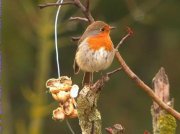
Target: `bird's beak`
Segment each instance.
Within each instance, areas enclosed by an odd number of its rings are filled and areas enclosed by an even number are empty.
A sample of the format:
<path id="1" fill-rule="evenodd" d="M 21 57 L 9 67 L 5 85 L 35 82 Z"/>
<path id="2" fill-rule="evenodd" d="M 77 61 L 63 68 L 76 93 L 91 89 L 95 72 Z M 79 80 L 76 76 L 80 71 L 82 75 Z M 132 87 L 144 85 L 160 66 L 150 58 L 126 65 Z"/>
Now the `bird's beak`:
<path id="1" fill-rule="evenodd" d="M 112 26 L 110 26 L 110 30 L 116 29 L 116 27 Z"/>

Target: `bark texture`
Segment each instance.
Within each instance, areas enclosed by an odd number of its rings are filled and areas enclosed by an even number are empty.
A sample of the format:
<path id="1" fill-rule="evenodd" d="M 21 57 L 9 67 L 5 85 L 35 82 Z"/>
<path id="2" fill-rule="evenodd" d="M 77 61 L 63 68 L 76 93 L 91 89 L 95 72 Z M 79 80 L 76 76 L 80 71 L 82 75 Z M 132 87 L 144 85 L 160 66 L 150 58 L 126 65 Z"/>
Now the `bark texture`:
<path id="1" fill-rule="evenodd" d="M 101 115 L 98 109 L 97 108 L 97 101 L 99 97 L 100 92 L 97 92 L 93 90 L 88 86 L 84 86 L 82 90 L 80 91 L 79 96 L 77 100 L 77 106 L 78 112 L 79 122 L 82 132 L 82 134 L 101 134 Z"/>
<path id="2" fill-rule="evenodd" d="M 157 103 L 153 102 L 153 104 L 151 110 L 153 121 L 153 133 L 156 134 L 175 134 L 177 125 L 176 126 L 176 121 L 174 117 L 166 112 L 165 110 L 160 107 L 159 106 Z M 173 107 L 173 100 L 170 101 L 169 84 L 168 76 L 166 75 L 165 70 L 164 68 L 161 68 L 154 78 L 153 80 L 153 84 L 155 93 L 159 98 L 161 100 L 168 105 L 172 107 Z"/>

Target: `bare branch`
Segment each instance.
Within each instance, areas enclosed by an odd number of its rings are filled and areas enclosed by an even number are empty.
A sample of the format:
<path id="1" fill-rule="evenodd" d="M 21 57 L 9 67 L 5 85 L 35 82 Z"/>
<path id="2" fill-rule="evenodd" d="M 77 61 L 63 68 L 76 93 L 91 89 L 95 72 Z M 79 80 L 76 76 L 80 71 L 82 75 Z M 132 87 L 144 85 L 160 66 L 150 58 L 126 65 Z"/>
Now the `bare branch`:
<path id="1" fill-rule="evenodd" d="M 57 3 L 50 3 L 40 4 L 37 6 L 41 9 L 42 9 L 46 7 L 56 6 L 63 5 L 75 5 L 75 2 L 73 1 L 68 1 L 70 2 Z"/>
<path id="2" fill-rule="evenodd" d="M 81 9 L 82 12 L 87 19 L 89 23 L 93 23 L 94 21 L 94 19 L 91 14 L 89 10 L 89 0 L 87 0 L 86 5 L 86 6 L 83 5 L 80 0 L 72 0 L 74 1 L 70 1 L 61 3 L 50 3 L 40 4 L 38 5 L 41 9 L 47 7 L 53 6 L 66 5 L 74 5 Z"/>
<path id="3" fill-rule="evenodd" d="M 136 82 L 136 84 L 150 96 L 153 100 L 155 102 L 162 108 L 165 110 L 177 119 L 180 120 L 180 113 L 175 110 L 169 106 L 161 100 L 160 100 L 158 96 L 156 96 L 152 89 L 143 82 L 129 67 L 124 60 L 118 51 L 116 51 L 115 55 L 120 64 L 122 68 L 129 77 Z M 118 49 L 118 48 L 125 40 L 126 39 L 131 35 L 134 33 L 132 31 L 129 27 L 128 30 L 128 34 L 123 37 L 117 46 L 116 49 Z"/>
<path id="4" fill-rule="evenodd" d="M 86 0 L 86 1 L 85 5 L 87 10 L 89 10 L 89 9 L 90 5 L 89 7 L 90 3 L 89 0 Z"/>
<path id="5" fill-rule="evenodd" d="M 117 53 L 115 54 L 117 59 L 122 67 L 122 68 L 129 77 L 134 81 L 135 81 L 138 86 L 150 96 L 153 100 L 154 101 L 162 108 L 165 110 L 177 119 L 180 120 L 180 113 L 179 113 L 175 110 L 166 104 L 157 97 L 151 88 L 144 83 L 134 72 L 130 69 L 122 57 L 119 52 L 115 52 Z"/>
<path id="6" fill-rule="evenodd" d="M 121 67 L 119 68 L 118 68 L 112 71 L 107 73 L 106 75 L 109 77 L 113 74 L 121 70 L 123 68 Z"/>
<path id="7" fill-rule="evenodd" d="M 87 18 L 79 17 L 70 17 L 69 20 L 72 21 L 76 20 L 88 22 L 88 19 Z"/>
<path id="8" fill-rule="evenodd" d="M 131 27 L 127 27 L 127 32 L 129 33 L 125 34 L 127 35 L 123 37 L 116 47 L 116 50 L 118 50 L 121 44 L 129 37 L 133 34 L 133 31 L 129 28 Z"/>
<path id="9" fill-rule="evenodd" d="M 104 85 L 105 82 L 109 81 L 110 78 L 109 77 L 113 74 L 114 74 L 122 69 L 121 67 L 119 68 L 107 73 L 104 75 L 91 86 L 91 89 L 96 92 L 100 91 Z"/>
<path id="10" fill-rule="evenodd" d="M 74 0 L 74 1 L 77 7 L 78 6 L 80 8 L 86 18 L 88 19 L 89 23 L 93 23 L 94 21 L 94 19 L 91 14 L 89 10 L 89 6 L 87 9 L 80 1 L 81 0 Z"/>

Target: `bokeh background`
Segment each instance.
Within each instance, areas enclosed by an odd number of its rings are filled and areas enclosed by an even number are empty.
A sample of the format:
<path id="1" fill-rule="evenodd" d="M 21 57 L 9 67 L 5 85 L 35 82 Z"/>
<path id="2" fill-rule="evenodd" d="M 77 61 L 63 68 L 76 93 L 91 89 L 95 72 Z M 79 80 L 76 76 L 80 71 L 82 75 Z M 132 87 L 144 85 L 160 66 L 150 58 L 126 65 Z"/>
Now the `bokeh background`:
<path id="1" fill-rule="evenodd" d="M 3 14 L 2 23 L 2 49 L 3 63 L 2 70 L 3 102 L 3 134 L 51 134 L 55 133 L 64 134 L 70 134 L 65 122 L 59 122 L 51 119 L 52 110 L 56 108 L 57 104 L 47 92 L 45 85 L 46 80 L 53 77 L 57 77 L 54 43 L 54 20 L 57 7 L 51 7 L 40 10 L 36 5 L 47 2 L 57 2 L 53 0 L 15 0 L 11 1 L 3 0 L 2 9 Z M 151 86 L 152 79 L 161 66 L 165 67 L 167 73 L 169 77 L 171 93 L 171 97 L 175 98 L 175 109 L 180 110 L 180 42 L 180 0 L 99 0 L 91 0 L 91 8 L 92 14 L 96 20 L 102 20 L 112 25 L 118 27 L 110 34 L 115 45 L 118 43 L 122 36 L 126 34 L 126 26 L 130 26 L 134 30 L 134 35 L 130 38 L 121 46 L 120 51 L 126 62 L 139 77 L 146 83 Z M 114 75 L 106 85 L 102 91 L 98 105 L 102 115 L 103 128 L 110 126 L 116 123 L 121 123 L 125 128 L 126 134 L 143 134 L 144 130 L 152 131 L 152 125 L 150 109 L 152 102 L 151 98 L 139 88 L 136 85 L 133 81 L 128 78 L 126 74 L 122 71 Z M 72 42 L 70 37 L 81 35 L 88 23 L 83 22 L 72 22 L 68 21 L 69 17 L 74 16 L 82 16 L 82 13 L 76 7 L 67 5 L 62 7 L 58 24 L 58 45 L 60 56 L 61 74 L 70 76 L 75 83 L 81 84 L 82 74 L 74 75 L 72 66 L 76 48 L 76 42 Z M 80 128 L 78 124 L 78 119 L 69 119 L 70 122 L 76 134 L 80 134 Z M 112 66 L 104 72 L 107 72 L 120 66 L 115 58 Z M 180 134 L 180 128 L 178 125 L 176 134 Z M 100 73 L 96 73 L 96 78 L 100 77 Z"/>

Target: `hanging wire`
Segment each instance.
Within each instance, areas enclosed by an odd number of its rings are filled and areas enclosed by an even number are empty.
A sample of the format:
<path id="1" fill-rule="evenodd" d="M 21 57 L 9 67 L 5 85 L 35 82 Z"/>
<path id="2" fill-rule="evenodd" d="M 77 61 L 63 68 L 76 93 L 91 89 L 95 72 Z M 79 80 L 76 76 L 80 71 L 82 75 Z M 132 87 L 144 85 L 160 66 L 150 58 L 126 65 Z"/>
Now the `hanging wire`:
<path id="1" fill-rule="evenodd" d="M 58 77 L 62 76 L 59 74 L 61 73 L 60 70 L 59 55 L 58 50 L 57 35 L 57 27 L 58 17 L 61 7 L 61 5 L 59 5 L 56 13 L 55 22 L 55 43 L 56 57 L 57 66 L 58 76 Z M 66 118 L 66 123 L 68 127 L 72 134 L 76 134 L 75 133 L 72 128 L 68 120 Z M 62 3 L 63 1 L 64 0 L 59 0 L 55 3 Z"/>
<path id="2" fill-rule="evenodd" d="M 55 43 L 56 55 L 57 69 L 58 73 L 58 77 L 60 77 L 60 69 L 59 58 L 58 49 L 57 36 L 57 27 L 58 17 L 61 7 L 61 5 L 59 5 L 56 13 L 55 22 Z M 59 0 L 55 3 L 60 3 L 58 2 L 62 3 L 63 1 L 64 0 Z"/>
<path id="3" fill-rule="evenodd" d="M 66 118 L 66 123 L 68 127 L 72 134 L 76 134 L 75 133 L 72 128 L 68 120 Z"/>

